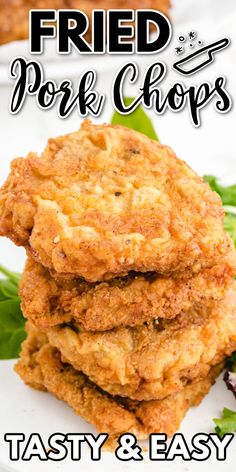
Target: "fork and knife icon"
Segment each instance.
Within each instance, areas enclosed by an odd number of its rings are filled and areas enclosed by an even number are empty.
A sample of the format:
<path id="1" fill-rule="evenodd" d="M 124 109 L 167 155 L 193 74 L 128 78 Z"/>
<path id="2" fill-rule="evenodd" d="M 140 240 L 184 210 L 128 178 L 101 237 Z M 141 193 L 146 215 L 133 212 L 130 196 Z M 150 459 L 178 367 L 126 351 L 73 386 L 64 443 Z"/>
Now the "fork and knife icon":
<path id="1" fill-rule="evenodd" d="M 201 48 L 173 64 L 173 68 L 180 73 L 184 75 L 190 75 L 198 71 L 214 61 L 215 57 L 215 53 L 219 52 L 228 46 L 230 42 L 229 38 L 224 38 Z"/>

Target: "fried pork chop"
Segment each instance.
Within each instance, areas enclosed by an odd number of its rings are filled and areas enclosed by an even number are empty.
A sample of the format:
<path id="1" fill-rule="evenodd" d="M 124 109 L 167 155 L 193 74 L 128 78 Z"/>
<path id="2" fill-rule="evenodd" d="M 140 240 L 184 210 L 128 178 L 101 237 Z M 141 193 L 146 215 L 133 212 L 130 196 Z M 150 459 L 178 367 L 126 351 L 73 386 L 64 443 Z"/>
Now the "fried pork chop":
<path id="1" fill-rule="evenodd" d="M 224 255 L 232 250 L 233 244 L 223 227 L 224 213 L 220 198 L 189 166 L 176 157 L 171 149 L 133 130 L 121 126 L 95 125 L 86 120 L 79 131 L 50 140 L 41 156 L 31 153 L 25 158 L 19 158 L 13 161 L 10 175 L 0 191 L 0 234 L 11 238 L 16 244 L 24 246 L 32 257 L 54 273 L 82 277 L 90 282 L 103 281 L 114 277 L 127 275 L 130 271 L 143 272 L 152 271 L 166 275 L 189 270 L 194 273 L 218 263 Z"/>
<path id="2" fill-rule="evenodd" d="M 211 367 L 219 363 L 236 349 L 236 284 L 234 289 L 230 289 L 223 300 L 208 307 L 195 308 L 186 313 L 182 313 L 172 320 L 164 320 L 156 324 L 155 322 L 136 327 L 118 328 L 102 333 L 85 332 L 77 325 L 63 325 L 46 329 L 47 334 L 50 344 L 60 351 L 65 362 L 70 363 L 76 370 L 80 370 L 105 391 L 113 395 L 118 395 L 138 400 L 144 400 L 161 399 L 182 389 L 191 381 L 206 377 Z"/>
<path id="3" fill-rule="evenodd" d="M 100 389 L 83 374 L 69 365 L 62 362 L 59 351 L 48 344 L 47 337 L 28 324 L 28 337 L 22 347 L 21 357 L 16 366 L 16 371 L 28 386 L 41 390 L 45 390 L 53 394 L 59 399 L 65 401 L 76 413 L 94 425 L 99 432 L 105 432 L 109 434 L 111 440 L 116 438 L 124 432 L 131 432 L 139 439 L 146 439 L 150 433 L 165 433 L 169 436 L 173 435 L 178 429 L 183 418 L 190 406 L 199 404 L 202 399 L 207 393 L 221 369 L 221 364 L 211 369 L 205 378 L 194 383 L 190 383 L 180 392 L 159 401 L 138 402 L 118 397 L 113 397 Z"/>
<path id="4" fill-rule="evenodd" d="M 159 318 L 173 318 L 182 311 L 186 311 L 197 304 L 210 305 L 214 302 L 223 298 L 226 290 L 232 285 L 234 276 L 236 272 L 236 254 L 234 250 L 219 264 L 211 268 L 205 269 L 194 275 L 187 275 L 176 278 L 158 277 L 156 273 L 133 274 L 123 278 L 118 278 L 102 283 L 89 283 L 77 278 L 65 280 L 51 276 L 49 271 L 31 258 L 28 259 L 20 284 L 20 296 L 22 301 L 21 305 L 24 315 L 39 327 L 55 326 L 59 324 L 75 322 L 79 324 L 87 331 L 103 331 L 122 326 L 131 326 L 142 325 L 144 322 Z"/>

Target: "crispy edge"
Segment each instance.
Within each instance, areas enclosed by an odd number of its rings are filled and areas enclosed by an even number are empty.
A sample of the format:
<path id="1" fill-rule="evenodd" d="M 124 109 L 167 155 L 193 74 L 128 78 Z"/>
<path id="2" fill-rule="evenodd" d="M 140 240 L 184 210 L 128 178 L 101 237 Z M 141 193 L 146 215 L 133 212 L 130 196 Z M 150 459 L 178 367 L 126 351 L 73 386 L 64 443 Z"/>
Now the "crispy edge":
<path id="1" fill-rule="evenodd" d="M 106 138 L 111 144 L 116 138 L 116 146 L 121 153 L 121 142 L 125 152 L 132 153 L 131 144 L 141 149 L 140 156 L 144 155 L 149 168 L 156 151 L 160 161 L 160 153 L 166 158 L 163 165 L 169 175 L 167 181 L 174 183 L 166 185 L 164 196 L 172 196 L 171 206 L 167 212 L 164 204 L 159 204 L 157 209 L 149 207 L 149 212 L 144 208 L 125 211 L 120 215 L 114 215 L 95 208 L 85 212 L 82 204 L 80 223 L 71 230 L 71 234 L 65 231 L 64 210 L 57 211 L 54 207 L 36 204 L 38 179 L 34 176 L 42 173 L 50 178 L 51 160 L 61 147 L 60 155 L 65 153 L 66 157 L 58 163 L 58 168 L 68 165 L 73 166 L 68 157 L 69 150 L 77 134 L 73 133 L 50 140 L 40 159 L 33 152 L 24 158 L 13 160 L 11 173 L 0 191 L 0 234 L 10 237 L 16 244 L 25 246 L 33 258 L 49 268 L 55 274 L 81 276 L 90 282 L 107 280 L 117 276 L 126 275 L 132 270 L 144 272 L 150 270 L 165 274 L 182 272 L 187 269 L 195 272 L 219 262 L 223 256 L 232 250 L 233 244 L 223 227 L 224 213 L 220 197 L 198 176 L 166 146 L 161 145 L 141 134 L 123 127 L 108 125 L 93 125 L 85 119 L 79 132 L 81 141 L 85 137 L 93 141 L 92 160 L 96 161 L 98 149 Z M 92 238 L 82 231 L 83 226 L 91 227 L 97 236 Z M 126 166 L 133 172 L 134 162 Z M 133 244 L 127 244 L 130 236 Z M 68 180 L 72 172 L 69 168 Z M 173 185 L 176 180 L 175 193 Z M 73 221 L 73 210 L 70 215 Z"/>
<path id="2" fill-rule="evenodd" d="M 25 317 L 38 326 L 44 328 L 64 323 L 76 322 L 82 325 L 86 331 L 103 331 L 122 326 L 132 326 L 141 325 L 145 322 L 158 318 L 173 318 L 182 311 L 186 311 L 196 304 L 210 305 L 213 301 L 222 300 L 226 290 L 233 284 L 233 276 L 236 272 L 236 252 L 234 251 L 218 265 L 187 278 L 168 278 L 158 277 L 154 274 L 149 274 L 149 278 L 140 274 L 99 284 L 90 284 L 77 279 L 62 282 L 58 279 L 51 277 L 50 273 L 40 264 L 29 257 L 20 284 L 21 307 Z"/>
<path id="3" fill-rule="evenodd" d="M 63 359 L 73 365 L 75 369 L 83 371 L 90 379 L 112 395 L 126 396 L 138 400 L 160 399 L 183 389 L 188 382 L 206 377 L 211 367 L 221 362 L 226 355 L 230 355 L 236 348 L 236 283 L 233 290 L 229 290 L 224 300 L 212 306 L 210 310 L 202 308 L 198 311 L 193 310 L 188 313 L 183 313 L 173 320 L 164 322 L 164 329 L 154 325 L 131 328 L 119 328 L 103 333 L 93 333 L 81 332 L 68 326 L 54 327 L 46 330 L 49 342 L 61 352 Z"/>
<path id="4" fill-rule="evenodd" d="M 28 337 L 24 343 L 20 359 L 14 368 L 27 385 L 35 388 L 46 389 L 59 399 L 65 401 L 76 413 L 94 425 L 99 432 L 106 432 L 111 438 L 115 438 L 124 432 L 131 432 L 136 435 L 138 439 L 146 439 L 150 433 L 162 432 L 170 436 L 178 429 L 185 414 L 191 405 L 197 405 L 208 392 L 211 386 L 222 369 L 222 365 L 213 368 L 205 379 L 185 387 L 183 391 L 160 401 L 140 402 L 135 402 L 117 397 L 113 397 L 99 389 L 92 383 L 82 373 L 77 371 L 67 364 L 62 363 L 59 352 L 48 344 L 46 338 L 28 324 Z M 33 352 L 32 345 L 36 348 Z"/>

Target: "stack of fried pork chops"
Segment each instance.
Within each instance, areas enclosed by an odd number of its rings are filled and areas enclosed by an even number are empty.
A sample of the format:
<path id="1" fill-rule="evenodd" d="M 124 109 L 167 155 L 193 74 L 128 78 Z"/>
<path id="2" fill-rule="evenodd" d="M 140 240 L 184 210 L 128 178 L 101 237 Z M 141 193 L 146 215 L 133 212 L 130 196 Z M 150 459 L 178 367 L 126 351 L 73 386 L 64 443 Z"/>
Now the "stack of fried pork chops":
<path id="1" fill-rule="evenodd" d="M 20 285 L 23 312 L 27 320 L 27 336 L 16 370 L 27 385 L 42 390 L 46 390 L 67 403 L 80 415 L 98 429 L 114 438 L 125 432 L 131 432 L 143 440 L 151 433 L 160 432 L 171 435 L 175 432 L 189 407 L 198 404 L 207 393 L 222 368 L 224 359 L 236 349 L 236 288 L 233 281 L 236 270 L 236 259 L 232 241 L 224 230 L 224 213 L 219 196 L 182 161 L 177 158 L 171 149 L 131 129 L 108 125 L 94 125 L 86 120 L 79 131 L 50 140 L 42 154 L 29 153 L 27 157 L 14 160 L 9 177 L 0 192 L 0 234 L 9 237 L 17 244 L 26 247 L 28 258 Z"/>

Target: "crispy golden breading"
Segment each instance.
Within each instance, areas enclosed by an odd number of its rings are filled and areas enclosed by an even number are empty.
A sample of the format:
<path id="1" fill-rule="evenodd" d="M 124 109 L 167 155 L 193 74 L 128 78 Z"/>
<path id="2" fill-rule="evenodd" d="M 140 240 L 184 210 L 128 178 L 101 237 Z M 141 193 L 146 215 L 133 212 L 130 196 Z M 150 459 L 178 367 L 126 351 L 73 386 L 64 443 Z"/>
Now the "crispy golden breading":
<path id="1" fill-rule="evenodd" d="M 209 269 L 205 269 L 192 277 L 172 278 L 157 277 L 155 273 L 139 274 L 134 274 L 127 277 L 114 279 L 107 282 L 94 284 L 85 282 L 80 279 L 62 280 L 51 276 L 47 269 L 32 259 L 28 259 L 20 284 L 20 295 L 22 302 L 21 306 L 25 317 L 31 320 L 39 327 L 45 327 L 57 325 L 63 323 L 78 322 L 86 331 L 102 331 L 121 326 L 131 326 L 140 325 L 155 318 L 173 318 L 182 311 L 186 311 L 196 304 L 210 305 L 214 301 L 222 299 L 225 292 L 233 283 L 233 276 L 236 272 L 236 254 L 234 250 L 221 264 Z"/>
<path id="2" fill-rule="evenodd" d="M 112 396 L 104 392 L 89 381 L 87 377 L 67 364 L 62 363 L 59 352 L 47 343 L 47 338 L 28 325 L 29 334 L 22 347 L 21 359 L 16 366 L 16 370 L 25 383 L 35 388 L 48 390 L 58 398 L 68 403 L 78 415 L 82 416 L 85 420 L 91 422 L 99 431 L 108 433 L 112 439 L 125 432 L 131 432 L 136 435 L 138 439 L 146 439 L 149 434 L 162 432 L 170 436 L 177 430 L 185 414 L 191 405 L 197 405 L 209 390 L 222 367 L 218 366 L 210 371 L 205 379 L 186 386 L 181 392 L 160 401 L 136 402 L 126 399 Z"/>
<path id="3" fill-rule="evenodd" d="M 91 282 L 108 279 L 115 276 L 126 275 L 132 270 L 140 272 L 155 271 L 161 274 L 172 273 L 189 269 L 195 273 L 218 262 L 224 255 L 232 250 L 233 244 L 223 227 L 224 213 L 219 196 L 182 161 L 177 158 L 171 149 L 133 130 L 124 127 L 108 125 L 94 125 L 86 120 L 79 131 L 68 135 L 49 140 L 47 147 L 40 157 L 33 153 L 13 161 L 10 175 L 0 191 L 0 234 L 10 237 L 16 244 L 25 246 L 34 259 L 58 274 L 80 276 Z"/>
<path id="4" fill-rule="evenodd" d="M 164 320 L 158 324 L 152 324 L 129 328 L 119 328 L 101 333 L 90 333 L 82 331 L 76 326 L 68 326 L 64 325 L 46 329 L 47 334 L 50 344 L 60 351 L 65 362 L 69 362 L 76 370 L 80 370 L 102 389 L 113 395 L 125 396 L 138 400 L 161 399 L 182 389 L 190 381 L 206 377 L 211 367 L 219 363 L 236 349 L 236 287 L 228 291 L 223 301 L 213 304 L 211 309 L 203 308 L 178 315 L 174 320 Z"/>
<path id="5" fill-rule="evenodd" d="M 93 9 L 112 9 L 116 8 L 121 9 L 126 8 L 135 9 L 140 8 L 140 0 L 55 0 L 0 0 L 0 45 L 11 41 L 27 39 L 29 35 L 29 30 L 28 17 L 30 9 L 78 9 L 86 13 L 89 19 L 91 19 L 91 14 Z M 170 7 L 170 0 L 142 0 L 142 8 L 159 10 L 166 14 L 167 14 Z M 86 35 L 86 40 L 91 41 L 91 29 L 89 29 Z"/>

